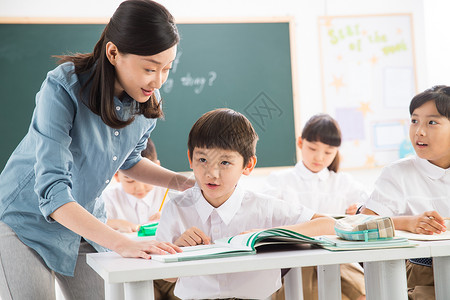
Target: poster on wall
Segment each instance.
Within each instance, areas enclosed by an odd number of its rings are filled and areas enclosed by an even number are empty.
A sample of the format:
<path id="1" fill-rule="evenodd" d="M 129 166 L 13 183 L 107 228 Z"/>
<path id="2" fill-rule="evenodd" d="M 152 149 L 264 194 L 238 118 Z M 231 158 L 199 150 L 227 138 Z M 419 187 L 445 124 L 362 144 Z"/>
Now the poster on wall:
<path id="1" fill-rule="evenodd" d="M 341 157 L 341 167 L 349 169 L 358 168 L 369 168 L 382 166 L 412 153 L 408 135 L 409 119 L 409 102 L 417 92 L 417 85 L 415 61 L 413 22 L 411 14 L 393 14 L 387 15 L 325 16 L 318 18 L 319 33 L 322 91 L 324 111 L 334 117 L 340 125 L 343 137 L 343 141 L 340 149 Z"/>

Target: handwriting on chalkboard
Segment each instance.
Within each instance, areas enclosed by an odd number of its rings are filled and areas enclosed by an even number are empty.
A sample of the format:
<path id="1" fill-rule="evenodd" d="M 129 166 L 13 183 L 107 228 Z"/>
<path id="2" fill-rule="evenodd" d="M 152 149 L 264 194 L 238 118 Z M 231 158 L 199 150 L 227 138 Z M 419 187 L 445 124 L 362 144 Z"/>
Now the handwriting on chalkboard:
<path id="1" fill-rule="evenodd" d="M 177 71 L 179 63 L 180 63 L 180 59 L 183 53 L 179 51 L 173 63 L 172 68 L 172 73 L 171 71 L 172 76 L 166 81 L 162 88 L 165 93 L 170 93 L 176 83 L 180 83 L 182 87 L 192 88 L 195 94 L 200 94 L 204 90 L 205 86 L 213 86 L 214 82 L 217 77 L 217 72 L 213 71 L 209 71 L 207 75 L 197 76 L 190 72 L 186 72 L 183 76 L 179 77 L 174 75 Z"/>

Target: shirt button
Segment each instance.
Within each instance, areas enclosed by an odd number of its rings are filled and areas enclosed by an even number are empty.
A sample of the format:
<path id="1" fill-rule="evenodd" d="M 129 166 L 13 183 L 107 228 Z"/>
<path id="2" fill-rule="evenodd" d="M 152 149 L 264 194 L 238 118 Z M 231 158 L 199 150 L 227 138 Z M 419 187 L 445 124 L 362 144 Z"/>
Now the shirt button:
<path id="1" fill-rule="evenodd" d="M 115 131 L 114 134 L 116 136 L 118 136 L 119 135 L 119 131 Z"/>
<path id="2" fill-rule="evenodd" d="M 117 156 L 113 156 L 112 160 L 113 158 L 113 161 L 115 161 L 117 160 Z"/>
<path id="3" fill-rule="evenodd" d="M 106 180 L 105 182 L 107 185 L 110 181 L 111 180 Z"/>
<path id="4" fill-rule="evenodd" d="M 121 107 L 120 106 L 116 106 L 116 110 L 119 111 L 120 111 Z"/>

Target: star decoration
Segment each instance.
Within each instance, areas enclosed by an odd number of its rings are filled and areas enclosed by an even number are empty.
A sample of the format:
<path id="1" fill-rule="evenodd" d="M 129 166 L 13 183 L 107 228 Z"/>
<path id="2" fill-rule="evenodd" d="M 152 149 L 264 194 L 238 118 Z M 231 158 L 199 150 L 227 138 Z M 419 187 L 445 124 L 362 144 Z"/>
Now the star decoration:
<path id="1" fill-rule="evenodd" d="M 374 155 L 367 155 L 366 158 L 365 166 L 368 167 L 375 167 L 375 159 Z"/>
<path id="2" fill-rule="evenodd" d="M 341 75 L 341 77 L 336 77 L 334 74 L 333 76 L 333 80 L 331 84 L 330 82 L 330 85 L 335 86 L 336 90 L 336 92 L 339 92 L 339 89 L 344 86 L 346 85 L 343 83 L 343 79 Z"/>
<path id="3" fill-rule="evenodd" d="M 370 102 L 360 102 L 360 107 L 356 109 L 362 112 L 365 117 L 367 113 L 372 112 L 373 112 L 371 108 L 370 107 Z"/>

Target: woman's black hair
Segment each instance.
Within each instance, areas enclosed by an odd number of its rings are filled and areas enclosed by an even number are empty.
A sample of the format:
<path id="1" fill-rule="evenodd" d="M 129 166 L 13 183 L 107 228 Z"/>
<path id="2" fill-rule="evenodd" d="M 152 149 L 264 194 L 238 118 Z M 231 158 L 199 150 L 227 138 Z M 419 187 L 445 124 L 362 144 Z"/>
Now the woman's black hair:
<path id="1" fill-rule="evenodd" d="M 330 115 L 326 114 L 318 114 L 313 116 L 308 120 L 303 129 L 301 137 L 303 139 L 305 139 L 310 142 L 316 142 L 318 141 L 331 146 L 338 147 L 341 145 L 341 132 L 338 123 Z M 331 171 L 337 172 L 339 168 L 340 160 L 338 151 L 333 161 L 328 168 Z"/>
<path id="2" fill-rule="evenodd" d="M 75 73 L 79 74 L 93 70 L 92 75 L 81 90 L 85 89 L 90 82 L 92 86 L 87 105 L 92 111 L 101 117 L 104 123 L 113 128 L 122 128 L 134 121 L 134 115 L 127 120 L 122 120 L 117 116 L 114 103 L 114 88 L 116 75 L 115 69 L 106 56 L 106 43 L 112 42 L 121 54 L 131 54 L 145 56 L 155 55 L 172 47 L 180 42 L 179 34 L 172 15 L 162 5 L 150 0 L 127 0 L 121 3 L 106 26 L 92 53 L 57 56 L 60 63 L 73 62 L 75 67 Z M 135 114 L 141 114 L 148 118 L 158 118 L 163 116 L 161 106 L 154 94 L 144 103 L 137 103 L 137 108 Z"/>
<path id="3" fill-rule="evenodd" d="M 443 85 L 438 85 L 428 89 L 421 93 L 416 95 L 411 101 L 409 108 L 410 114 L 411 115 L 413 114 L 414 110 L 426 103 L 426 102 L 434 100 L 438 113 L 450 120 L 450 87 Z"/>

